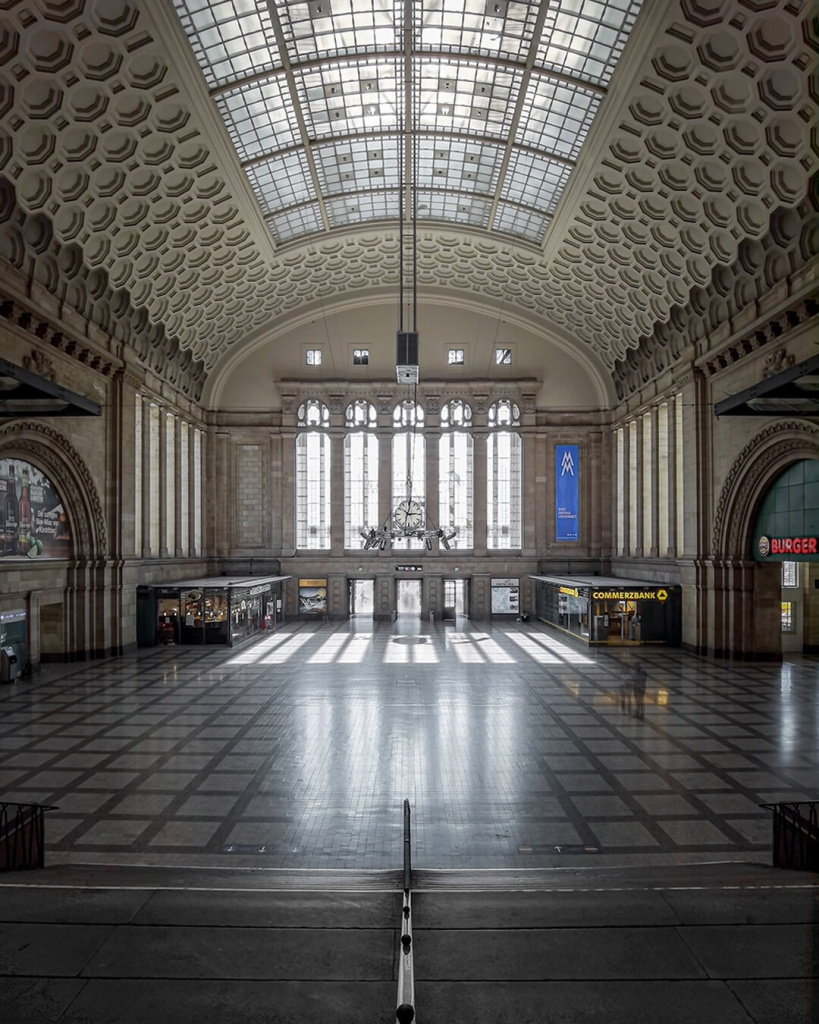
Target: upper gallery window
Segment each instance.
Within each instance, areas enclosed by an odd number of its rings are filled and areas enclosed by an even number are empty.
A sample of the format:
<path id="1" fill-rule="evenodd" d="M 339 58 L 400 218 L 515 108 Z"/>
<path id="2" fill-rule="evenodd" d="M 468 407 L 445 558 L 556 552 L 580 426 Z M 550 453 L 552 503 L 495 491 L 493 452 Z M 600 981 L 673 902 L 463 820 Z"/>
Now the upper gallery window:
<path id="1" fill-rule="evenodd" d="M 465 361 L 465 350 L 462 348 L 450 348 L 448 351 L 448 357 L 447 359 L 448 365 L 464 365 Z"/>
<path id="2" fill-rule="evenodd" d="M 508 400 L 504 399 L 496 402 L 489 408 L 487 419 L 488 427 L 516 426 L 520 424 L 520 409 L 518 405 Z"/>
<path id="3" fill-rule="evenodd" d="M 369 365 L 369 349 L 363 348 L 353 350 L 353 365 Z"/>
<path id="4" fill-rule="evenodd" d="M 377 413 L 375 407 L 369 402 L 365 400 L 358 400 L 348 404 L 345 415 L 345 425 L 349 428 L 375 428 L 377 425 Z"/>
<path id="5" fill-rule="evenodd" d="M 300 405 L 297 412 L 297 421 L 299 426 L 310 427 L 329 427 L 330 415 L 328 407 L 323 403 L 317 400 L 309 400 Z"/>
<path id="6" fill-rule="evenodd" d="M 395 429 L 400 429 L 404 427 L 423 427 L 424 423 L 424 411 L 422 406 L 410 400 L 404 400 L 396 405 L 393 412 L 393 421 Z"/>
<path id="7" fill-rule="evenodd" d="M 495 361 L 496 365 L 511 365 L 512 361 L 512 350 L 507 348 L 495 348 Z"/>
<path id="8" fill-rule="evenodd" d="M 486 449 L 487 467 L 487 548 L 492 549 L 514 549 L 522 547 L 522 440 L 520 434 L 506 428 L 519 425 L 520 411 L 517 405 L 507 400 L 500 400 L 491 406 L 488 413 L 488 424 L 493 430 L 487 437 Z"/>
<path id="9" fill-rule="evenodd" d="M 305 357 L 306 365 L 311 366 L 318 366 L 322 364 L 322 349 L 307 349 L 305 352 Z"/>

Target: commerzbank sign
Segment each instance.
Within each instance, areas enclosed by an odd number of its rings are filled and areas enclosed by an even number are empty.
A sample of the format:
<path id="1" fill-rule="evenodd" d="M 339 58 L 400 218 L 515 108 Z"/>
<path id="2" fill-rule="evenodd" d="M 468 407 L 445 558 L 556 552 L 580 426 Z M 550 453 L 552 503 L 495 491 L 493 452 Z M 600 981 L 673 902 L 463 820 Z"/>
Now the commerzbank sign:
<path id="1" fill-rule="evenodd" d="M 669 595 L 667 590 L 662 588 L 657 590 L 622 590 L 618 591 L 612 590 L 597 590 L 592 593 L 592 598 L 603 600 L 624 600 L 628 601 L 641 600 L 655 600 L 661 602 L 667 601 Z"/>

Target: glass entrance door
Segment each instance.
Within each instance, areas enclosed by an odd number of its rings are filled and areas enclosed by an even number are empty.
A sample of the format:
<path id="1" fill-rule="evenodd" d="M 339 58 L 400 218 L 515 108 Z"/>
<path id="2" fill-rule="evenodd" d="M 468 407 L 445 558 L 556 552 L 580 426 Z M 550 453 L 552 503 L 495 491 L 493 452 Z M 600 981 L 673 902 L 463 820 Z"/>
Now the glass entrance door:
<path id="1" fill-rule="evenodd" d="M 421 615 L 421 580 L 397 580 L 396 585 L 396 607 L 398 616 L 411 615 L 418 617 Z"/>
<path id="2" fill-rule="evenodd" d="M 374 610 L 374 581 L 367 579 L 350 579 L 349 584 L 349 616 L 357 616 L 372 617 Z"/>
<path id="3" fill-rule="evenodd" d="M 466 579 L 444 579 L 444 620 L 455 620 L 457 615 L 468 615 L 466 595 Z"/>

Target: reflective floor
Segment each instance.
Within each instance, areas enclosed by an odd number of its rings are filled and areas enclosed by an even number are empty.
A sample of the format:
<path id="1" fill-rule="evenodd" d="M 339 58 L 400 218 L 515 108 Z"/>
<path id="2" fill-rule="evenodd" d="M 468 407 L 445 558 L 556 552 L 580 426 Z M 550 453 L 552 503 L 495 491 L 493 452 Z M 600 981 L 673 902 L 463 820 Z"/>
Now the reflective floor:
<path id="1" fill-rule="evenodd" d="M 819 660 L 799 657 L 783 665 L 727 663 L 660 648 L 621 651 L 588 650 L 538 624 L 478 628 L 403 621 L 378 625 L 358 618 L 347 624 L 293 624 L 240 651 L 163 647 L 108 661 L 50 668 L 30 682 L 0 688 L 0 795 L 6 799 L 57 804 L 48 817 L 49 862 L 340 868 L 396 868 L 401 858 L 401 800 L 411 798 L 418 867 L 465 868 L 626 865 L 769 858 L 770 822 L 759 802 L 819 797 Z M 648 675 L 644 697 L 632 687 L 638 660 Z"/>

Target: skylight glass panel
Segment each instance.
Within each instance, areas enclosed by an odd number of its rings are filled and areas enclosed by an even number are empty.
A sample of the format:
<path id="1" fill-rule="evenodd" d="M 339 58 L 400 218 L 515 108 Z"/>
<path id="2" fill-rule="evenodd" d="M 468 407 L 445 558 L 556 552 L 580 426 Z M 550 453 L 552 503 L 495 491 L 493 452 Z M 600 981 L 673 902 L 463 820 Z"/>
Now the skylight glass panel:
<path id="1" fill-rule="evenodd" d="M 426 131 L 465 133 L 502 138 L 508 136 L 521 79 L 521 71 L 514 69 L 496 67 L 473 61 L 433 61 L 422 58 L 419 93 L 420 128 Z"/>
<path id="2" fill-rule="evenodd" d="M 501 194 L 502 199 L 536 208 L 551 215 L 571 172 L 571 167 L 532 153 L 515 149 L 511 155 Z"/>
<path id="3" fill-rule="evenodd" d="M 323 230 L 323 224 L 318 203 L 311 203 L 294 209 L 283 211 L 267 218 L 268 223 L 274 236 L 279 240 L 284 242 L 301 235 Z"/>
<path id="4" fill-rule="evenodd" d="M 397 130 L 396 99 L 396 61 L 372 61 L 322 65 L 316 68 L 296 73 L 297 88 L 307 128 L 311 136 L 321 138 L 336 134 Z"/>
<path id="5" fill-rule="evenodd" d="M 419 141 L 417 182 L 423 187 L 454 189 L 494 194 L 504 153 L 504 147 L 495 144 L 474 142 L 466 138 L 444 138 L 437 136 L 422 136 Z"/>
<path id="6" fill-rule="evenodd" d="M 429 219 L 448 220 L 469 226 L 486 227 L 491 205 L 491 200 L 471 195 L 441 192 L 432 192 L 419 189 L 417 199 L 417 213 L 419 219 Z"/>
<path id="7" fill-rule="evenodd" d="M 403 0 L 319 0 L 310 3 L 287 0 L 277 4 L 283 33 L 291 61 L 295 62 L 340 54 L 383 51 L 400 48 L 399 29 Z"/>
<path id="8" fill-rule="evenodd" d="M 398 171 L 398 144 L 395 136 L 380 136 L 372 138 L 363 137 L 344 142 L 330 143 L 314 147 L 313 153 L 321 189 L 324 194 L 332 194 L 344 191 L 379 188 L 397 188 L 399 184 Z"/>
<path id="9" fill-rule="evenodd" d="M 485 0 L 439 0 L 423 7 L 422 48 L 428 50 L 442 50 L 448 52 L 479 53 L 524 62 L 532 42 L 538 4 L 537 0 L 529 2 L 512 2 L 492 3 Z"/>
<path id="10" fill-rule="evenodd" d="M 540 41 L 537 49 L 536 64 L 603 86 L 607 85 L 627 40 L 642 5 L 642 0 L 553 0 L 549 4 Z"/>
<path id="11" fill-rule="evenodd" d="M 342 227 L 347 225 L 366 221 L 384 219 L 397 220 L 399 207 L 397 189 L 379 192 L 356 193 L 327 200 L 325 205 L 331 227 Z"/>
<path id="12" fill-rule="evenodd" d="M 174 0 L 174 6 L 208 84 L 212 88 L 273 68 L 281 63 L 267 4 L 261 0 Z"/>
<path id="13" fill-rule="evenodd" d="M 247 175 L 262 210 L 266 214 L 307 201 L 312 198 L 313 186 L 303 149 L 288 152 L 246 169 Z"/>
<path id="14" fill-rule="evenodd" d="M 538 244 L 541 242 L 549 222 L 549 218 L 534 211 L 504 203 L 499 203 L 496 212 L 492 229 L 520 236 Z"/>
<path id="15" fill-rule="evenodd" d="M 563 84 L 538 75 L 533 75 L 524 101 L 522 114 L 515 142 L 569 159 L 576 159 L 599 105 L 600 98 L 578 87 Z"/>
<path id="16" fill-rule="evenodd" d="M 291 99 L 284 79 L 272 78 L 263 83 L 229 91 L 215 99 L 240 160 L 246 161 L 276 150 L 290 147 L 300 141 Z"/>

